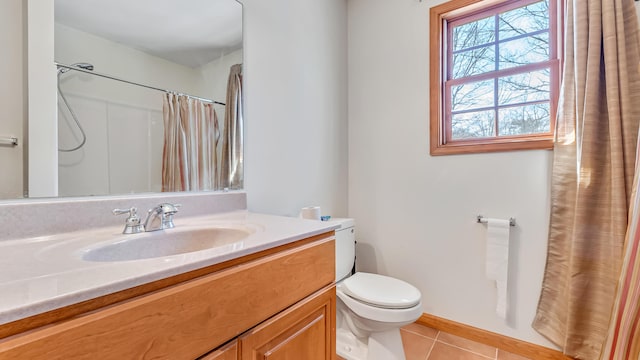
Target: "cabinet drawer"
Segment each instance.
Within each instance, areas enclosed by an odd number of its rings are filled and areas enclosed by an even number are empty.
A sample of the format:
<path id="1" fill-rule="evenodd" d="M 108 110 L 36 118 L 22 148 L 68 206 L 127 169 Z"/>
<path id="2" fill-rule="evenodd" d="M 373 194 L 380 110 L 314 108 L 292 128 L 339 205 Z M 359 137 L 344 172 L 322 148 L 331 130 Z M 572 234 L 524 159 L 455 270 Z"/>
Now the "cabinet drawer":
<path id="1" fill-rule="evenodd" d="M 328 238 L 259 259 L 101 309 L 75 318 L 18 335 L 0 341 L 0 359 L 123 359 L 193 359 L 220 345 L 334 281 L 334 238 Z"/>

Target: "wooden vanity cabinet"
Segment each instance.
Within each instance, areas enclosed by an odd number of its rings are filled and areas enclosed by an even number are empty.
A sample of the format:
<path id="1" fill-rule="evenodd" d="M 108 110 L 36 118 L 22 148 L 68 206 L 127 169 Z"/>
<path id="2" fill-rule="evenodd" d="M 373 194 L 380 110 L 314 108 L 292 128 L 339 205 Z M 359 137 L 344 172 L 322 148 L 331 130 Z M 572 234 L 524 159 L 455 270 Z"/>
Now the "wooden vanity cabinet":
<path id="1" fill-rule="evenodd" d="M 253 257 L 247 262 L 235 262 L 227 268 L 101 308 L 71 318 L 53 322 L 0 340 L 0 360 L 111 359 L 204 359 L 208 360 L 259 359 L 278 360 L 282 359 L 335 360 L 335 262 L 333 233 L 329 232 L 310 241 L 300 241 L 298 246 L 288 246 L 280 251 L 268 251 L 265 256 Z"/>
<path id="2" fill-rule="evenodd" d="M 281 360 L 294 359 L 317 360 L 334 360 L 336 355 L 335 340 L 335 286 L 332 287 L 302 301 L 278 315 L 251 330 L 239 338 L 240 355 L 238 359 L 247 360 Z"/>
<path id="3" fill-rule="evenodd" d="M 331 286 L 303 300 L 245 333 L 235 340 L 200 358 L 197 360 L 282 360 L 293 359 L 316 360 L 335 360 L 335 286 Z"/>

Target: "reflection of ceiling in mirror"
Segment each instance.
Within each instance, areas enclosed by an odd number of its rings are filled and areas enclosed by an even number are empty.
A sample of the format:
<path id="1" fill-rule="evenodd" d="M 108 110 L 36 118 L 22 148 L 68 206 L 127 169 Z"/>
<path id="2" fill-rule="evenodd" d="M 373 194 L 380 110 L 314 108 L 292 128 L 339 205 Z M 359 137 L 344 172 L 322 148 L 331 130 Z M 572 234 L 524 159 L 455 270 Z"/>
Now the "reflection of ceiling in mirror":
<path id="1" fill-rule="evenodd" d="M 234 0 L 90 0 L 55 0 L 55 18 L 58 23 L 114 41 L 171 61 L 191 67 L 198 67 L 242 47 L 242 5 Z"/>

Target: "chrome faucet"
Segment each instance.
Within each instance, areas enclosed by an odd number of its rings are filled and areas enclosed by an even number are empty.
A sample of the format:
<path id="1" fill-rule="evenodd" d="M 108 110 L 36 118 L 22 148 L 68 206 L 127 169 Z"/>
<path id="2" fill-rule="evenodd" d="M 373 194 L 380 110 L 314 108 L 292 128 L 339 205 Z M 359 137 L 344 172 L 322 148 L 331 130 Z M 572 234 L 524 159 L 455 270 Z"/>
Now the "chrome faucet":
<path id="1" fill-rule="evenodd" d="M 127 209 L 115 209 L 112 211 L 114 215 L 129 214 L 127 218 L 125 223 L 125 227 L 122 233 L 125 234 L 132 234 L 144 232 L 145 230 L 144 226 L 140 224 L 140 218 L 137 214 L 137 208 L 133 207 Z"/>
<path id="2" fill-rule="evenodd" d="M 152 231 L 168 229 L 175 227 L 173 220 L 173 215 L 179 211 L 176 209 L 182 205 L 179 204 L 161 203 L 148 211 L 147 217 L 144 223 L 144 227 L 145 231 Z"/>

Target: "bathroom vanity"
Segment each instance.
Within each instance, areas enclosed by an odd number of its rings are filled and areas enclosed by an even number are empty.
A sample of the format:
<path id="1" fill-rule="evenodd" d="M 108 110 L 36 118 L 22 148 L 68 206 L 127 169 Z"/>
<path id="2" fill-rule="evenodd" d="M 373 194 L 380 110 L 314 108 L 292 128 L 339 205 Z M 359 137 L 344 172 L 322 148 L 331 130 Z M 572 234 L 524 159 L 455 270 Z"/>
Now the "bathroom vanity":
<path id="1" fill-rule="evenodd" d="M 82 271 L 99 272 L 120 272 L 122 285 L 115 285 L 114 278 L 109 276 L 110 289 L 98 296 L 86 288 L 88 300 L 51 300 L 50 309 L 42 311 L 42 298 L 27 307 L 1 312 L 6 322 L 0 326 L 0 359 L 218 359 L 303 359 L 310 360 L 335 359 L 335 259 L 334 230 L 330 227 L 303 220 L 244 214 L 249 221 L 264 223 L 262 230 L 248 236 L 239 248 L 222 251 L 206 250 L 185 260 L 170 277 L 157 269 L 135 281 L 126 276 L 128 265 L 131 271 L 160 266 L 162 259 L 141 260 L 138 266 L 133 266 L 137 261 L 92 264 Z M 292 228 L 284 225 L 290 221 L 301 223 L 302 228 L 292 229 L 288 236 L 276 229 Z M 2 293 L 14 285 L 0 285 Z M 271 233 L 269 221 L 273 221 L 275 230 Z M 11 313 L 33 314 L 15 316 Z"/>

